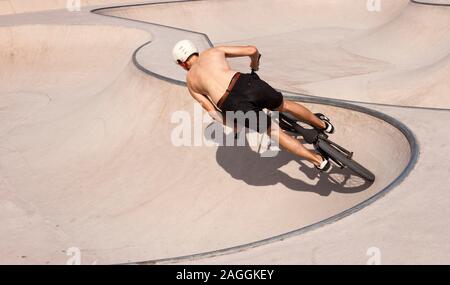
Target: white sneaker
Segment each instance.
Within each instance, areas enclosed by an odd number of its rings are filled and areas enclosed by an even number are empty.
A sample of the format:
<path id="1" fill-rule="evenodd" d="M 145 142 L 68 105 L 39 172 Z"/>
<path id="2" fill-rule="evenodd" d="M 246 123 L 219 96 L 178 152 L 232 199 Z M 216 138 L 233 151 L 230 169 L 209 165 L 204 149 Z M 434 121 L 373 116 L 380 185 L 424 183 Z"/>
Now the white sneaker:
<path id="1" fill-rule="evenodd" d="M 335 128 L 332 124 L 330 119 L 326 116 L 320 113 L 317 113 L 314 115 L 324 122 L 326 126 L 322 131 L 326 132 L 324 133 L 333 134 L 335 132 Z"/>
<path id="2" fill-rule="evenodd" d="M 319 171 L 327 173 L 331 168 L 331 164 L 329 160 L 324 158 L 322 155 L 323 162 L 322 160 L 322 162 L 319 166 L 315 166 Z"/>

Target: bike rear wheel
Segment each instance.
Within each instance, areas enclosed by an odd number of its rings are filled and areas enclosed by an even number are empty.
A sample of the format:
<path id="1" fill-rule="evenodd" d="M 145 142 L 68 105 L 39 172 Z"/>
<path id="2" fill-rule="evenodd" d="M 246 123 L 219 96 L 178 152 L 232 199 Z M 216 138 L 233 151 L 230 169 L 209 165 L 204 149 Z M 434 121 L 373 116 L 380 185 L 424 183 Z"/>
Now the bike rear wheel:
<path id="1" fill-rule="evenodd" d="M 319 139 L 317 146 L 328 156 L 332 159 L 339 162 L 343 165 L 347 167 L 360 177 L 370 182 L 375 181 L 375 175 L 370 171 L 366 168 L 334 147 L 327 142 L 323 140 Z"/>

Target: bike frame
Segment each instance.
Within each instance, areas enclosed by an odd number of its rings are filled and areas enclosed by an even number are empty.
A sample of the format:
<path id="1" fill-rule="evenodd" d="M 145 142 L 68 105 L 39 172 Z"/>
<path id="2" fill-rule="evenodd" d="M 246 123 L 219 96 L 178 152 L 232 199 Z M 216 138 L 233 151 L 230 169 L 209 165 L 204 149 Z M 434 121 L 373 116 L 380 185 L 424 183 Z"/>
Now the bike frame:
<path id="1" fill-rule="evenodd" d="M 286 115 L 282 113 L 279 113 L 279 124 L 280 128 L 284 130 L 292 133 L 297 134 L 303 137 L 307 143 L 312 144 L 318 149 L 322 152 L 320 146 L 322 143 L 326 143 L 332 146 L 343 153 L 349 158 L 353 158 L 353 152 L 348 151 L 348 150 L 341 146 L 328 139 L 328 137 L 325 133 L 321 132 L 316 129 L 307 129 L 301 126 L 297 121 L 290 118 Z M 344 168 L 344 165 L 338 161 L 335 160 L 331 157 L 328 158 L 332 159 L 340 168 Z"/>
<path id="2" fill-rule="evenodd" d="M 324 154 L 336 163 L 340 168 L 344 168 L 344 165 L 340 162 L 327 155 L 321 148 L 320 145 L 324 143 L 329 144 L 337 150 L 341 152 L 346 156 L 351 159 L 353 156 L 353 152 L 351 152 L 339 145 L 328 139 L 328 135 L 314 128 L 310 129 L 307 129 L 298 124 L 298 121 L 290 118 L 286 115 L 279 111 L 278 123 L 281 129 L 302 136 L 308 144 L 311 144 L 323 154 Z M 253 68 L 250 73 L 255 74 L 256 72 Z M 258 60 L 259 61 L 261 57 L 260 53 Z M 269 116 L 271 113 L 269 111 Z"/>
<path id="3" fill-rule="evenodd" d="M 278 121 L 279 127 L 283 130 L 303 137 L 306 142 L 313 145 L 315 149 L 325 157 L 329 159 L 342 169 L 348 167 L 365 179 L 372 182 L 375 180 L 375 176 L 367 169 L 355 161 L 353 159 L 353 153 L 341 146 L 328 139 L 328 135 L 322 131 L 315 128 L 306 122 L 303 122 L 314 128 L 307 129 L 300 125 L 299 120 L 291 118 L 279 111 Z M 271 115 L 273 111 L 267 111 L 272 120 L 277 121 L 276 117 Z M 256 72 L 252 69 L 251 74 Z M 258 60 L 259 61 L 261 57 L 260 53 Z"/>

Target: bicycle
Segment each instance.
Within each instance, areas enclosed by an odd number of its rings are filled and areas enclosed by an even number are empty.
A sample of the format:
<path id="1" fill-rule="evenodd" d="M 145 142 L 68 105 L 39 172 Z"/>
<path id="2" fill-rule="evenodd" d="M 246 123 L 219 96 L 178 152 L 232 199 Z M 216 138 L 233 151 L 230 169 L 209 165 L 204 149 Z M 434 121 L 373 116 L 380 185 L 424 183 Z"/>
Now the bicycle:
<path id="1" fill-rule="evenodd" d="M 289 133 L 296 138 L 300 136 L 304 138 L 305 142 L 314 146 L 315 150 L 321 154 L 326 159 L 330 159 L 335 164 L 342 169 L 347 168 L 354 172 L 357 175 L 369 182 L 375 182 L 375 175 L 369 170 L 354 160 L 353 159 L 353 153 L 329 139 L 329 136 L 322 131 L 315 128 L 307 129 L 300 125 L 300 120 L 295 119 L 289 115 L 279 112 L 278 123 L 281 129 Z M 329 120 L 326 116 L 320 113 L 316 113 L 315 115 L 322 119 Z M 252 69 L 252 74 L 256 71 Z M 260 54 L 258 61 L 261 57 Z"/>
<path id="2" fill-rule="evenodd" d="M 375 182 L 375 175 L 369 170 L 357 162 L 353 158 L 353 152 L 350 151 L 330 140 L 328 135 L 321 131 L 314 128 L 310 129 L 305 128 L 299 124 L 300 121 L 292 118 L 285 114 L 280 112 L 278 119 L 278 123 L 281 129 L 289 133 L 296 138 L 302 136 L 306 143 L 313 145 L 315 150 L 321 154 L 324 158 L 329 159 L 335 164 L 342 169 L 347 168 L 354 172 L 357 175 L 369 182 Z M 320 113 L 316 113 L 315 115 L 321 117 L 327 117 Z"/>

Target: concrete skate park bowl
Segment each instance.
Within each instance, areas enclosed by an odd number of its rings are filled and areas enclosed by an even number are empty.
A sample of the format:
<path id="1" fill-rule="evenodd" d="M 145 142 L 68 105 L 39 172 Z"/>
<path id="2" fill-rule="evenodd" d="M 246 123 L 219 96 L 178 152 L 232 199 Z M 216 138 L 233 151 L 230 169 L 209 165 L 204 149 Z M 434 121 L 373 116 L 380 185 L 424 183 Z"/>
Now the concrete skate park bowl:
<path id="1" fill-rule="evenodd" d="M 440 6 L 450 6 L 450 1 L 448 0 L 412 0 L 413 3 L 429 5 Z"/>
<path id="2" fill-rule="evenodd" d="M 415 164 L 418 150 L 414 136 L 404 125 L 390 117 L 366 108 L 330 100 L 294 97 L 313 110 L 331 114 L 338 130 L 333 140 L 354 151 L 356 159 L 376 174 L 377 179 L 372 185 L 346 171 L 334 167 L 330 174 L 319 174 L 311 165 L 284 152 L 273 158 L 263 158 L 250 148 L 213 146 L 175 147 L 171 141 L 171 133 L 175 125 L 170 121 L 174 112 L 184 110 L 193 115 L 192 101 L 183 87 L 153 77 L 137 69 L 131 60 L 136 48 L 153 39 L 149 32 L 138 29 L 101 25 L 25 25 L 0 28 L 1 66 L 0 83 L 0 119 L 1 215 L 4 219 L 0 244 L 1 263 L 18 263 L 61 264 L 67 260 L 66 250 L 74 246 L 83 252 L 83 263 L 119 263 L 182 260 L 233 252 L 284 239 L 335 221 L 370 204 L 402 181 Z"/>
<path id="3" fill-rule="evenodd" d="M 338 1 L 327 0 L 315 1 L 285 1 L 276 5 L 270 0 L 249 0 L 245 1 L 188 1 L 164 3 L 152 5 L 125 5 L 121 7 L 98 9 L 96 13 L 122 18 L 166 25 L 207 34 L 213 44 L 254 44 L 262 50 L 264 67 L 259 73 L 279 89 L 320 97 L 359 102 L 433 108 L 450 108 L 450 85 L 447 79 L 450 72 L 450 39 L 448 7 L 413 3 L 407 0 L 383 1 L 379 11 L 368 12 L 366 4 L 371 1 L 350 0 Z M 162 69 L 160 74 L 183 79 L 183 75 L 172 70 Z M 232 60 L 232 66 L 241 70 L 246 69 L 246 63 Z M 238 11 L 254 11 L 259 17 L 251 18 Z M 141 52 L 143 57 L 152 57 L 144 48 Z M 449 1 L 416 1 L 427 3 L 444 3 Z M 149 69 L 154 70 L 153 64 L 149 61 Z"/>

